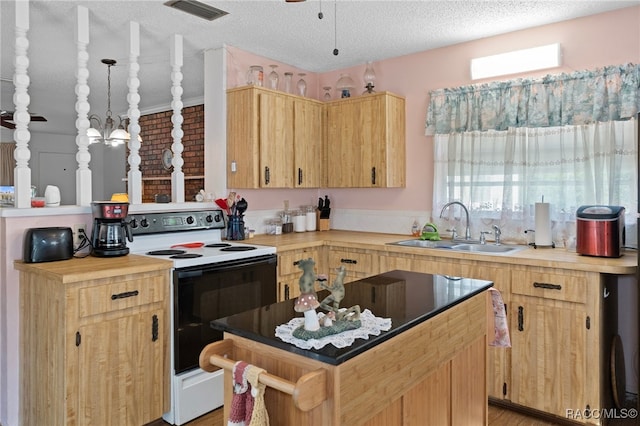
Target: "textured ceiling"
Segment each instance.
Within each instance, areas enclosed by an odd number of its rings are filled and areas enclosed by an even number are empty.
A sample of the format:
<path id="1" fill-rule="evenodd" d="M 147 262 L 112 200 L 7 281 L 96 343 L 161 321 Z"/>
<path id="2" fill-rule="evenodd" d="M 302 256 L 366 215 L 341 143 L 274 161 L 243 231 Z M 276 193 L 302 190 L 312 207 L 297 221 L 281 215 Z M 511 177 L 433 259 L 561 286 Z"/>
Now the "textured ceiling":
<path id="1" fill-rule="evenodd" d="M 141 38 L 140 75 L 141 109 L 170 104 L 170 93 L 156 89 L 170 82 L 169 40 L 172 33 L 184 36 L 184 100 L 203 97 L 203 50 L 227 44 L 313 72 L 322 72 L 422 51 L 527 28 L 640 4 L 640 0 L 630 1 L 555 1 L 387 1 L 309 0 L 299 3 L 287 3 L 283 0 L 229 1 L 204 0 L 203 2 L 230 13 L 220 19 L 208 21 L 163 5 L 164 0 L 126 1 L 107 0 L 93 1 L 75 1 L 31 0 L 30 4 L 29 59 L 31 112 L 46 115 L 48 123 L 30 123 L 32 131 L 73 134 L 75 123 L 75 84 L 76 50 L 74 34 L 76 5 L 88 6 L 90 26 L 89 62 L 91 94 L 89 100 L 92 105 L 106 105 L 106 70 L 100 58 L 115 58 L 119 63 L 112 71 L 113 80 L 122 81 L 126 78 L 128 23 L 131 19 L 140 23 Z M 15 4 L 13 0 L 0 0 L 2 48 L 0 74 L 2 78 L 0 104 L 1 109 L 13 110 L 13 85 L 5 80 L 13 77 Z M 112 84 L 112 111 L 127 110 L 125 98 L 126 86 Z M 339 56 L 332 55 L 337 37 Z M 325 18 L 317 19 L 321 10 Z"/>

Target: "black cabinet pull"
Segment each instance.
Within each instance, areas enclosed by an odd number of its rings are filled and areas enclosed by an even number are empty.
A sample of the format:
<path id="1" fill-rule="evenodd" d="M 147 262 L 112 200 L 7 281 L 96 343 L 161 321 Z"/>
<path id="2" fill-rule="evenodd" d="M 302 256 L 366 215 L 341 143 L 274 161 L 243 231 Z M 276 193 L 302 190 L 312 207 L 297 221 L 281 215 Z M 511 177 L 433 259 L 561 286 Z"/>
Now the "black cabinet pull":
<path id="1" fill-rule="evenodd" d="M 351 259 L 347 259 L 343 258 L 339 261 L 342 263 L 351 264 L 357 264 L 357 260 Z"/>
<path id="2" fill-rule="evenodd" d="M 524 319 L 523 308 L 524 307 L 520 306 L 518 308 L 518 329 L 519 331 L 523 331 L 524 329 Z"/>
<path id="3" fill-rule="evenodd" d="M 134 297 L 140 294 L 138 290 L 134 290 L 134 291 L 125 292 L 117 294 L 112 294 L 111 296 L 111 300 L 124 299 L 122 298 Z"/>
<path id="4" fill-rule="evenodd" d="M 76 346 L 80 346 L 81 342 L 81 335 L 79 331 L 77 331 L 76 334 L 75 342 Z"/>
<path id="5" fill-rule="evenodd" d="M 376 168 L 374 167 L 372 167 L 371 172 L 371 182 L 374 186 L 376 183 Z"/>
<path id="6" fill-rule="evenodd" d="M 287 300 L 288 300 L 290 295 L 289 286 L 288 284 L 285 284 L 284 293 L 284 299 Z"/>
<path id="7" fill-rule="evenodd" d="M 556 290 L 560 290 L 562 289 L 562 285 L 548 283 L 534 282 L 533 285 L 535 288 L 539 288 Z"/>
<path id="8" fill-rule="evenodd" d="M 298 168 L 298 185 L 301 185 L 302 183 L 302 172 L 301 168 Z"/>
<path id="9" fill-rule="evenodd" d="M 152 341 L 154 341 L 154 342 L 158 340 L 159 332 L 159 325 L 158 316 L 153 314 L 152 319 Z"/>
<path id="10" fill-rule="evenodd" d="M 270 172 L 269 167 L 265 166 L 265 184 L 269 184 L 270 182 Z"/>

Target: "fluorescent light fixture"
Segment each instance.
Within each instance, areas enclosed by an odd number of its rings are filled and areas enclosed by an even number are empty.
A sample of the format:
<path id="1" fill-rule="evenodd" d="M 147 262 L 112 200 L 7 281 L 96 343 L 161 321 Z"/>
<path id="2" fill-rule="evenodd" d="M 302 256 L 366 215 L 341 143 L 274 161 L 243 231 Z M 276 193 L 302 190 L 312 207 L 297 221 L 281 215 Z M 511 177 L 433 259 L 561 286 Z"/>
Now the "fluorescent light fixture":
<path id="1" fill-rule="evenodd" d="M 471 77 L 473 80 L 504 75 L 521 73 L 524 72 L 557 67 L 561 65 L 561 52 L 559 43 L 526 49 L 495 55 L 472 59 L 471 62 Z"/>

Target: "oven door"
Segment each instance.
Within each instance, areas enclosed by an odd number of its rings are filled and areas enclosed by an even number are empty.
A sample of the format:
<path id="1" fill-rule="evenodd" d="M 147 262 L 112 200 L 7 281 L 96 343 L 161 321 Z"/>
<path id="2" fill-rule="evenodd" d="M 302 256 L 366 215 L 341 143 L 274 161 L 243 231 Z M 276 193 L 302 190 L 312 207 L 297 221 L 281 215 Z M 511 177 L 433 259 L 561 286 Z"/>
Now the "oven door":
<path id="1" fill-rule="evenodd" d="M 175 269 L 173 277 L 174 299 L 174 368 L 176 374 L 198 367 L 199 354 L 206 345 L 223 338 L 223 333 L 210 327 L 211 320 L 225 317 L 276 302 L 277 286 L 276 270 L 277 260 L 276 255 L 266 255 L 246 259 Z"/>

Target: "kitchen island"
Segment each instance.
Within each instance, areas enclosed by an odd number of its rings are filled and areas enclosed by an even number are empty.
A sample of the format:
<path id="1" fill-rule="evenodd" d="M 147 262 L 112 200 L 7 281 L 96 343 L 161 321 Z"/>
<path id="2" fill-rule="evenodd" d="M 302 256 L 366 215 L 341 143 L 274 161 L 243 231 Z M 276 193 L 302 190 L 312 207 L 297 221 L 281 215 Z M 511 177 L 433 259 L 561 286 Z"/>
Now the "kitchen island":
<path id="1" fill-rule="evenodd" d="M 486 355 L 487 349 L 488 303 L 487 291 L 493 284 L 489 281 L 477 280 L 396 270 L 349 283 L 341 307 L 359 304 L 363 311 L 368 308 L 376 317 L 391 318 L 391 328 L 367 339 L 358 339 L 349 347 L 337 348 L 330 344 L 320 349 L 302 349 L 275 337 L 275 328 L 297 316 L 293 308 L 294 300 L 289 300 L 213 321 L 212 327 L 225 331 L 225 341 L 211 344 L 201 352 L 200 366 L 210 371 L 216 369 L 215 365 L 229 365 L 231 360 L 241 360 L 264 369 L 271 375 L 294 384 L 292 395 L 267 387 L 265 401 L 272 425 L 403 425 L 446 424 L 487 425 Z M 225 376 L 225 422 L 229 415 L 232 395 L 231 373 Z M 311 377 L 314 382 L 313 386 L 306 386 L 304 382 Z"/>

